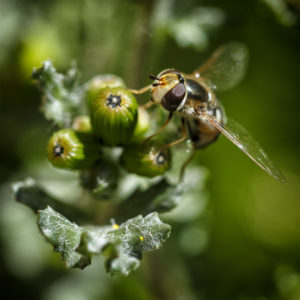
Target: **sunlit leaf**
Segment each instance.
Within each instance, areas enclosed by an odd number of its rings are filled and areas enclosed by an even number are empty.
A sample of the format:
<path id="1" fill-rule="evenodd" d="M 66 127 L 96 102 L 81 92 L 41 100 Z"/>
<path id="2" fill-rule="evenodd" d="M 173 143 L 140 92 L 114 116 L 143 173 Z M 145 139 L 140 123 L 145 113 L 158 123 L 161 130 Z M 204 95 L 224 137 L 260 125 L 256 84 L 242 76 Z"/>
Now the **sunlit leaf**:
<path id="1" fill-rule="evenodd" d="M 73 65 L 66 75 L 58 73 L 50 60 L 44 61 L 42 67 L 33 69 L 32 78 L 37 81 L 39 87 L 43 93 L 43 99 L 42 110 L 46 118 L 53 121 L 58 125 L 62 127 L 70 126 L 73 117 L 82 113 L 83 111 L 82 102 L 83 93 L 79 87 L 78 81 L 79 73 L 76 65 Z"/>
<path id="2" fill-rule="evenodd" d="M 152 213 L 144 217 L 140 215 L 134 218 L 128 220 L 120 225 L 96 227 L 80 227 L 70 221 L 50 207 L 38 212 L 38 225 L 41 232 L 49 242 L 53 245 L 54 251 L 59 252 L 67 267 L 72 268 L 83 268 L 90 264 L 91 255 L 96 254 L 101 254 L 105 256 L 106 260 L 106 271 L 112 275 L 120 274 L 127 275 L 138 267 L 143 253 L 160 248 L 163 242 L 169 237 L 171 228 L 168 224 L 164 224 L 160 219 L 157 213 Z"/>
<path id="3" fill-rule="evenodd" d="M 128 275 L 130 271 L 135 270 L 139 265 L 143 252 L 152 251 L 161 247 L 163 242 L 169 237 L 171 228 L 170 225 L 163 223 L 160 219 L 157 213 L 152 213 L 144 217 L 140 215 L 134 218 L 128 220 L 119 226 L 115 225 L 112 227 L 96 227 L 86 230 L 82 235 L 81 243 L 79 249 L 80 253 L 96 254 L 101 252 L 106 258 L 106 271 L 112 275 L 120 274 L 123 275 Z"/>
<path id="4" fill-rule="evenodd" d="M 81 235 L 83 231 L 82 229 L 74 223 L 72 223 L 60 214 L 55 211 L 50 207 L 48 207 L 44 210 L 40 210 L 38 214 L 38 221 L 37 223 L 41 232 L 45 237 L 47 241 L 53 245 L 54 251 L 61 253 L 62 258 L 65 263 L 67 267 L 76 267 L 82 269 L 90 264 L 90 257 L 76 252 L 76 249 L 80 241 Z"/>

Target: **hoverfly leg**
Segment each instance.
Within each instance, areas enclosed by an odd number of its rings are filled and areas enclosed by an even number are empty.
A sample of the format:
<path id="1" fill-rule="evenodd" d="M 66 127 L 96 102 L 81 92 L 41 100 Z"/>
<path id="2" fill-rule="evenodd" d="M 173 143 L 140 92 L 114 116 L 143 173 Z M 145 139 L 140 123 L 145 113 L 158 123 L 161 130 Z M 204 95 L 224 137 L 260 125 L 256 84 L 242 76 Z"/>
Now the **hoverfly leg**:
<path id="1" fill-rule="evenodd" d="M 135 89 L 129 89 L 130 92 L 134 94 L 142 94 L 146 92 L 151 89 L 152 85 L 147 85 L 149 86 L 146 86 L 142 88 L 137 90 Z"/>
<path id="2" fill-rule="evenodd" d="M 154 102 L 150 100 L 150 101 L 142 105 L 139 106 L 142 108 L 147 109 L 153 106 L 154 104 Z"/>
<path id="3" fill-rule="evenodd" d="M 165 128 L 168 124 L 172 118 L 173 112 L 170 112 L 168 117 L 164 124 L 161 127 L 157 132 L 152 135 L 148 137 L 142 142 L 142 146 L 151 139 L 157 135 L 165 129 Z"/>
<path id="4" fill-rule="evenodd" d="M 182 126 L 182 137 L 179 139 L 163 146 L 161 149 L 161 152 L 166 149 L 171 147 L 184 141 L 185 139 L 186 141 L 187 136 L 185 123 L 184 118 L 181 118 Z"/>
<path id="5" fill-rule="evenodd" d="M 183 182 L 185 170 L 188 165 L 192 160 L 195 154 L 196 149 L 194 146 L 190 155 L 186 161 L 185 161 L 181 167 L 180 172 L 179 179 L 178 183 L 182 183 Z"/>

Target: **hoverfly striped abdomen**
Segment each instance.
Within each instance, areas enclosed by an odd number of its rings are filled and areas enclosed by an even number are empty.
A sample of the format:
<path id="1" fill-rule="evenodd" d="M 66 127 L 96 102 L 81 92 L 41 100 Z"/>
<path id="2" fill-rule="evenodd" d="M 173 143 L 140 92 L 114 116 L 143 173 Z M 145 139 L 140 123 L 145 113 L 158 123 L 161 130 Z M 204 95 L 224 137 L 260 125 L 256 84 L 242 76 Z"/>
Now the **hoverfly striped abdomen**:
<path id="1" fill-rule="evenodd" d="M 192 142 L 195 149 L 203 148 L 216 141 L 220 134 L 221 133 L 204 118 L 201 118 L 201 114 L 198 118 L 186 118 L 187 125 L 189 137 Z M 212 115 L 221 123 L 226 122 L 226 117 L 224 111 L 221 106 L 219 106 L 212 110 Z"/>

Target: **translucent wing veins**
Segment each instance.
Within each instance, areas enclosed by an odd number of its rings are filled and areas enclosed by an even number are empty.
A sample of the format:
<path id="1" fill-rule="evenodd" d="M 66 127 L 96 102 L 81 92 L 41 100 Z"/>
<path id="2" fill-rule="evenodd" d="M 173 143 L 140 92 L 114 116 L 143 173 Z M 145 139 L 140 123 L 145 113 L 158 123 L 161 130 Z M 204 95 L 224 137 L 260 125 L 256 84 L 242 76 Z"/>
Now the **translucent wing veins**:
<path id="1" fill-rule="evenodd" d="M 220 90 L 225 90 L 230 89 L 237 85 L 243 78 L 245 74 L 248 60 L 248 51 L 245 45 L 241 43 L 236 42 L 232 42 L 217 49 L 208 60 L 193 73 L 194 76 L 202 78 L 215 89 Z"/>
<path id="2" fill-rule="evenodd" d="M 258 143 L 254 139 L 248 131 L 235 121 L 228 119 L 226 125 L 221 124 L 212 116 L 208 114 L 205 114 L 205 118 L 223 134 L 230 140 L 240 149 L 251 159 L 259 166 L 270 175 L 276 179 L 283 183 L 287 182 L 284 176 L 270 159 Z"/>

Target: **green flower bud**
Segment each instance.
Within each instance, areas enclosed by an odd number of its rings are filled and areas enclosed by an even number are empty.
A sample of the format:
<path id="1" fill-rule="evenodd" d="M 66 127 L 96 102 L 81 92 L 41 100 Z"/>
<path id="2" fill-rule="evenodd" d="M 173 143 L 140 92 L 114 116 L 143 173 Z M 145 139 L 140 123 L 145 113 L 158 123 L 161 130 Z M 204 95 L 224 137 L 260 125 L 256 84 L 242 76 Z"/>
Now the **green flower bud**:
<path id="1" fill-rule="evenodd" d="M 59 168 L 70 169 L 81 169 L 88 168 L 99 158 L 100 150 L 98 143 L 94 140 L 90 134 L 87 134 L 73 131 L 72 129 L 63 129 L 53 134 L 49 141 L 47 149 L 47 156 L 52 165 Z"/>
<path id="2" fill-rule="evenodd" d="M 86 98 L 88 107 L 90 107 L 90 104 L 93 99 L 97 98 L 100 90 L 106 87 L 112 87 L 110 88 L 117 87 L 126 87 L 124 81 L 119 77 L 115 75 L 111 74 L 106 74 L 108 75 L 100 75 L 96 76 L 89 81 L 88 86 L 86 92 Z"/>
<path id="3" fill-rule="evenodd" d="M 135 97 L 127 90 L 121 87 L 111 88 L 108 87 L 101 90 L 100 91 L 97 98 L 93 99 L 90 106 L 91 121 L 94 133 L 97 137 L 102 139 L 105 144 L 112 146 L 123 145 L 129 142 L 133 134 L 137 121 L 137 112 L 138 106 Z"/>
<path id="4" fill-rule="evenodd" d="M 80 175 L 80 180 L 82 187 L 90 191 L 93 195 L 101 198 L 102 199 L 107 199 L 112 198 L 115 190 L 116 190 L 119 177 L 119 169 L 115 162 L 105 159 L 100 159 L 94 164 L 92 168 L 82 171 Z"/>
<path id="5" fill-rule="evenodd" d="M 153 177 L 164 174 L 170 167 L 170 153 L 169 149 L 161 151 L 162 145 L 153 142 L 149 142 L 144 145 L 133 144 L 125 148 L 121 158 L 123 165 L 128 171 L 142 176 L 149 177 Z"/>
<path id="6" fill-rule="evenodd" d="M 149 129 L 150 125 L 150 118 L 148 112 L 143 108 L 139 107 L 138 110 L 138 117 L 137 124 L 134 131 L 132 139 L 132 141 L 136 142 L 140 142 L 144 140 L 145 139 L 145 135 Z"/>
<path id="7" fill-rule="evenodd" d="M 90 133 L 92 132 L 92 128 L 91 124 L 90 117 L 86 115 L 82 115 L 75 118 L 72 125 L 72 129 L 73 129 L 76 131 L 86 133 Z"/>

